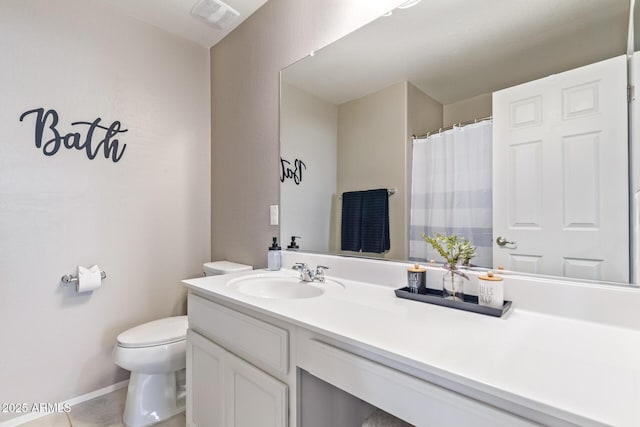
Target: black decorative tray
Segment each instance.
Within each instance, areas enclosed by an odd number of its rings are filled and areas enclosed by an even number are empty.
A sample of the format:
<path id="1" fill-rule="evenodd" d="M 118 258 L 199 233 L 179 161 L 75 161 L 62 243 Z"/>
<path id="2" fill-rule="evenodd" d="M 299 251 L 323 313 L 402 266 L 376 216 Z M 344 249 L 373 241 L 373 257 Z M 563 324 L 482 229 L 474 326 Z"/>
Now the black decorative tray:
<path id="1" fill-rule="evenodd" d="M 398 297 L 447 307 L 498 317 L 502 317 L 511 307 L 512 301 L 504 301 L 502 309 L 479 305 L 477 296 L 469 295 L 464 295 L 464 300 L 445 299 L 441 290 L 430 289 L 422 287 L 418 289 L 418 293 L 413 292 L 407 287 L 396 289 L 394 294 Z"/>

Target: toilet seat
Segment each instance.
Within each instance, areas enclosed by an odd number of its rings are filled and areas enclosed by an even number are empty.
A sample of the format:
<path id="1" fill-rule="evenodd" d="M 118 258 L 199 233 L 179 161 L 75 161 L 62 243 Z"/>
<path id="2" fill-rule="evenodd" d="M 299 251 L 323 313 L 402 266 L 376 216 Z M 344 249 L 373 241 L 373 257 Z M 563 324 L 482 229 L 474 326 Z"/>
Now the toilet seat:
<path id="1" fill-rule="evenodd" d="M 161 346 L 186 340 L 186 333 L 188 326 L 187 316 L 176 316 L 152 321 L 132 328 L 119 334 L 117 338 L 117 345 L 124 348 L 141 348 Z"/>

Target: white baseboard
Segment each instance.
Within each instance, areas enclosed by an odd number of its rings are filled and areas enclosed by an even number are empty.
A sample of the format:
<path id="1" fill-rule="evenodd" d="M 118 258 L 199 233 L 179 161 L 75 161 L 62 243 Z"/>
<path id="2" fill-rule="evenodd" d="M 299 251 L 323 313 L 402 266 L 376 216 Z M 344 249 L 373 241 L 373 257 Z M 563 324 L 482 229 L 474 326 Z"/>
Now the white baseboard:
<path id="1" fill-rule="evenodd" d="M 128 386 L 129 380 L 125 380 L 115 384 L 87 393 L 83 395 L 72 398 L 64 402 L 72 406 L 112 392 L 126 387 Z"/>
<path id="2" fill-rule="evenodd" d="M 67 400 L 59 403 L 57 406 L 60 408 L 68 407 L 72 407 L 78 404 L 115 391 L 127 387 L 129 380 L 125 380 L 115 384 L 87 393 Z M 43 412 L 32 412 L 1 422 L 0 423 L 0 427 L 15 427 L 33 420 L 47 416 L 55 412 L 41 411 Z"/>

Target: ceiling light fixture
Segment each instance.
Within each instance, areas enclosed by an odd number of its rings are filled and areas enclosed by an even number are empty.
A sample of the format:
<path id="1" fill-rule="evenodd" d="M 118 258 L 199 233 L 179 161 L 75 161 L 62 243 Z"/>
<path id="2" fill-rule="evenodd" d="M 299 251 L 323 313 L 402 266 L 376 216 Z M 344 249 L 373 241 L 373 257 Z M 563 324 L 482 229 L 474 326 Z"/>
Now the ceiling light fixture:
<path id="1" fill-rule="evenodd" d="M 202 22 L 217 29 L 223 29 L 231 25 L 240 15 L 240 13 L 225 3 L 219 0 L 199 0 L 193 7 L 191 10 L 191 15 Z"/>
<path id="2" fill-rule="evenodd" d="M 398 5 L 398 9 L 406 9 L 414 6 L 418 4 L 422 0 L 409 0 L 399 6 Z"/>

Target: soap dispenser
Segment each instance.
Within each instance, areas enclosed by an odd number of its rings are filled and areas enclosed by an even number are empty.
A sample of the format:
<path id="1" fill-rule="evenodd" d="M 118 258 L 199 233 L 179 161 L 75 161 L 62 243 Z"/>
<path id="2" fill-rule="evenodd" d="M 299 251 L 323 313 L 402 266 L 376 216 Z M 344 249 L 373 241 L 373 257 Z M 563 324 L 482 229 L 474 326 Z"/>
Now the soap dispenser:
<path id="1" fill-rule="evenodd" d="M 287 246 L 287 250 L 291 250 L 295 251 L 299 249 L 299 246 L 297 242 L 296 243 L 296 238 L 301 239 L 301 236 L 291 236 L 291 241 L 289 245 Z"/>
<path id="2" fill-rule="evenodd" d="M 281 266 L 281 248 L 278 244 L 277 237 L 272 237 L 272 245 L 268 249 L 268 270 L 275 271 L 280 270 Z"/>

